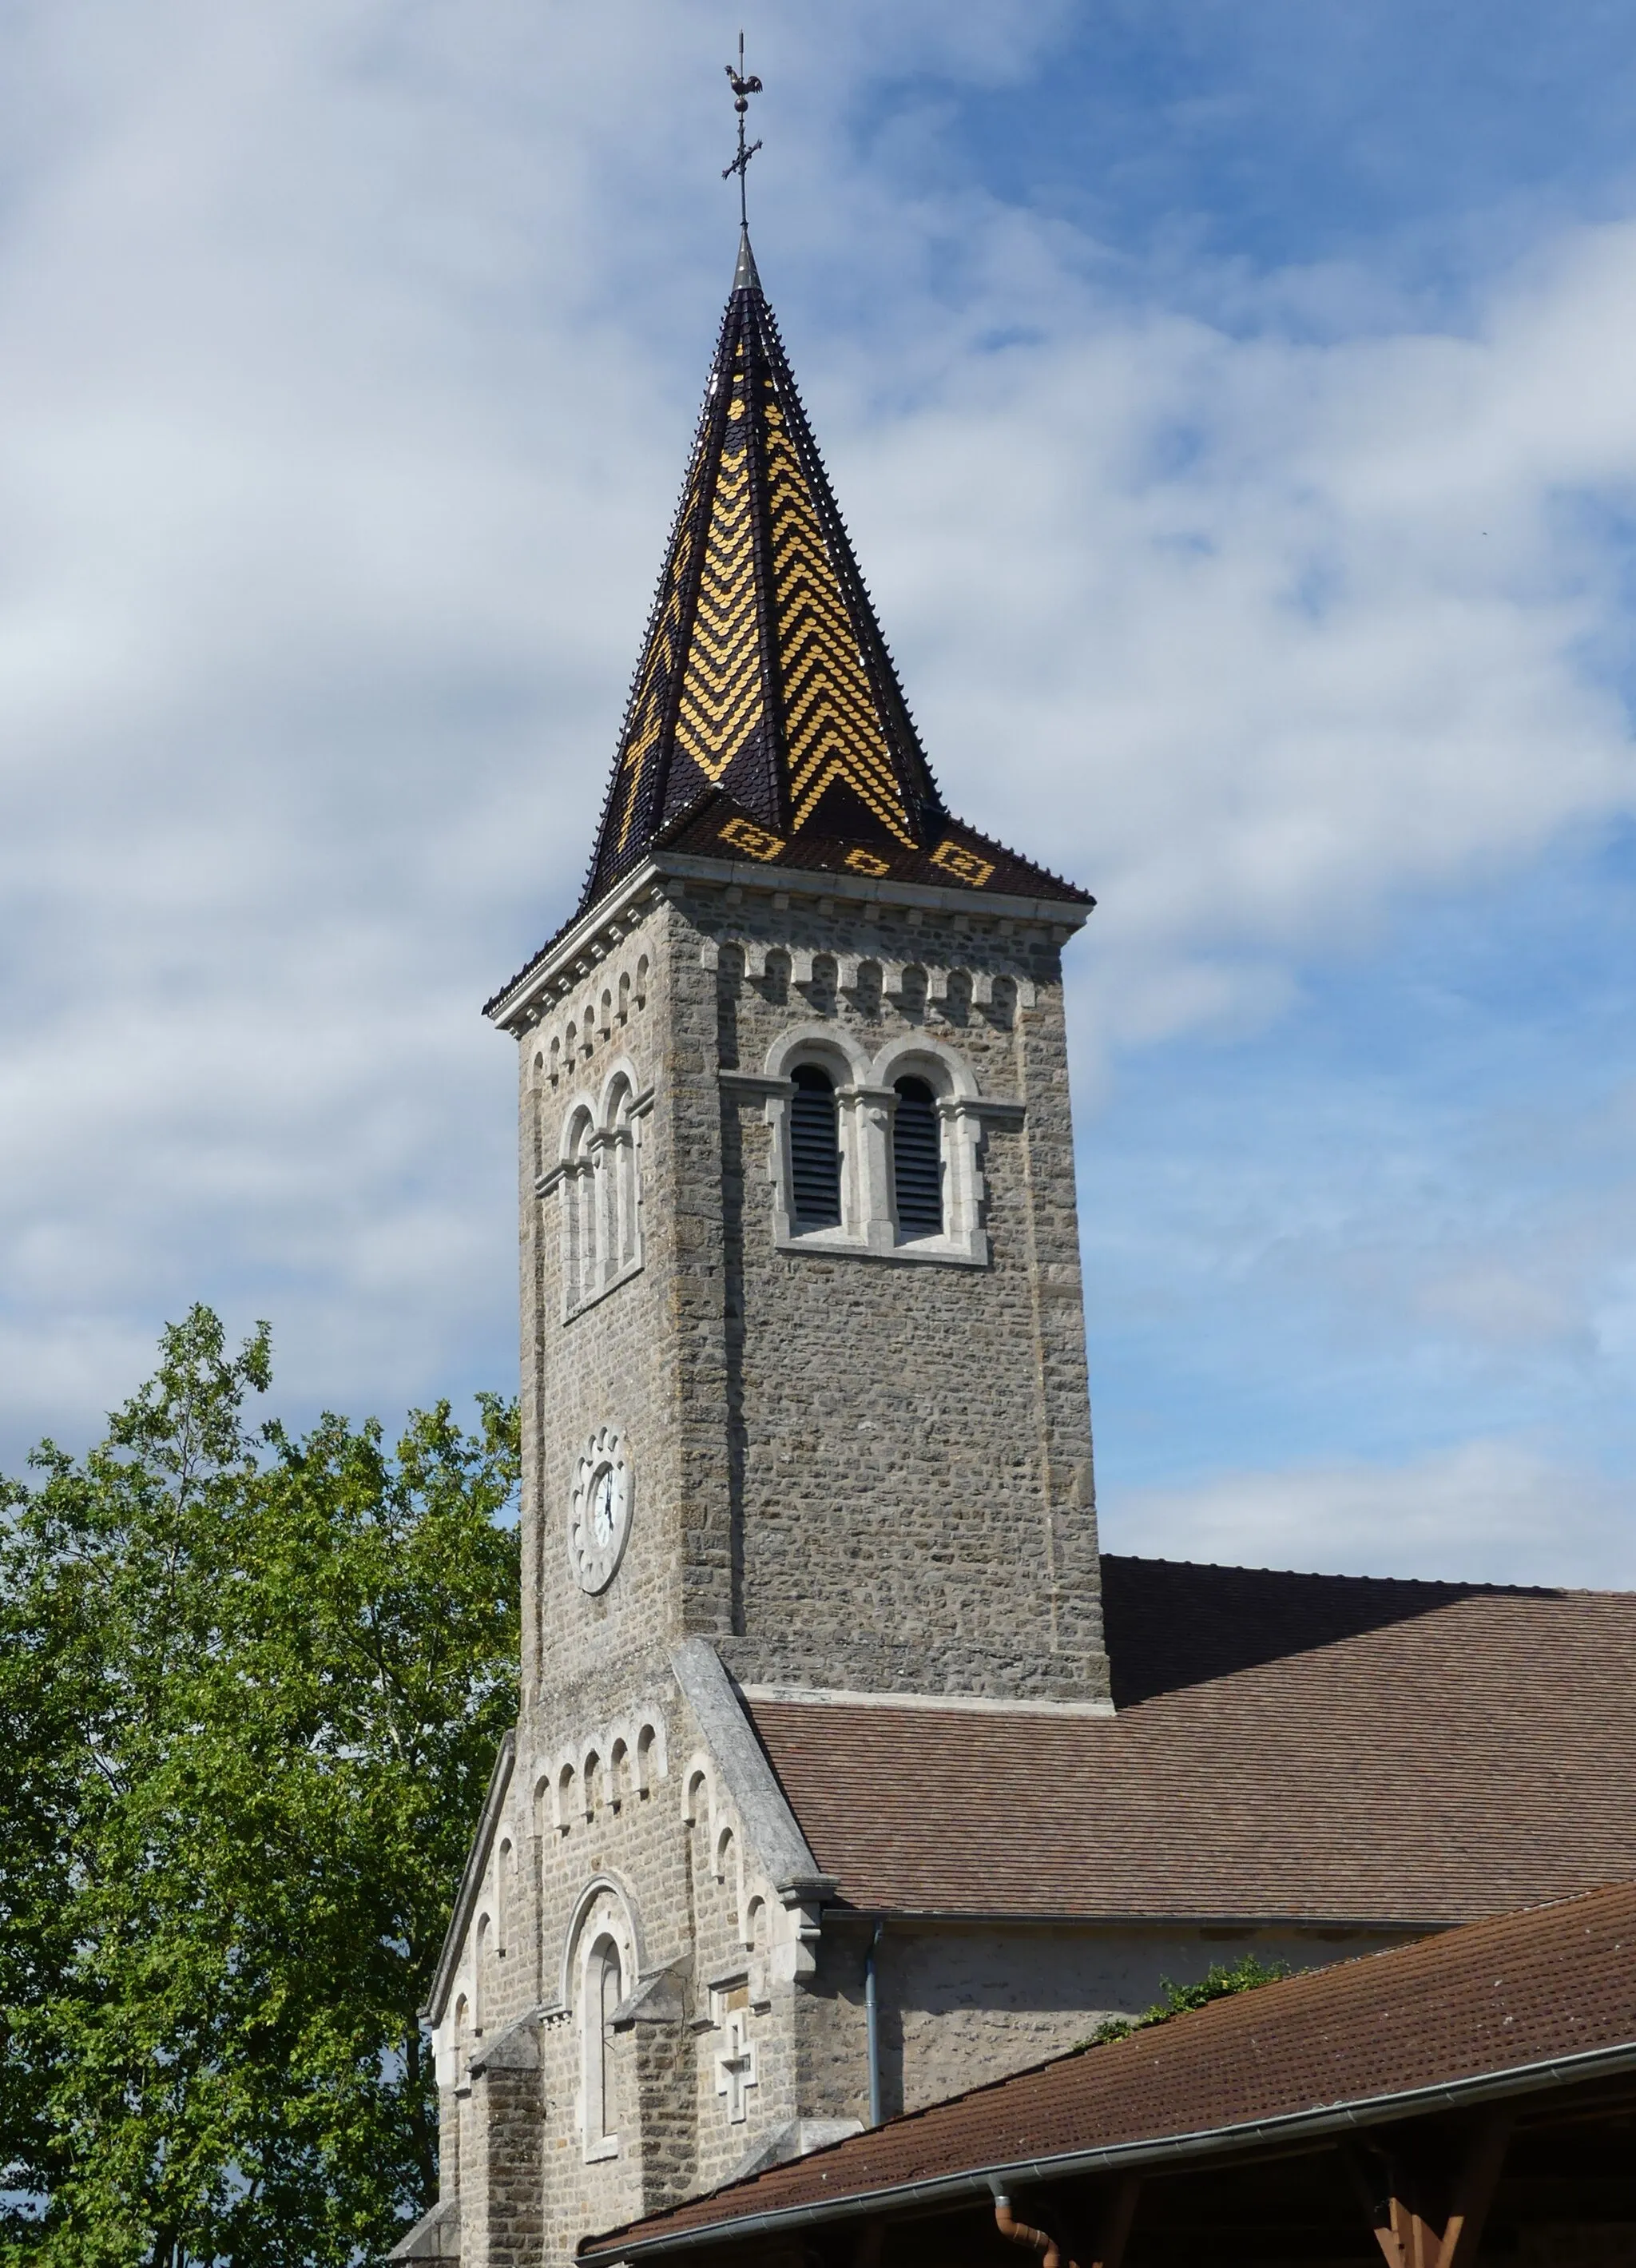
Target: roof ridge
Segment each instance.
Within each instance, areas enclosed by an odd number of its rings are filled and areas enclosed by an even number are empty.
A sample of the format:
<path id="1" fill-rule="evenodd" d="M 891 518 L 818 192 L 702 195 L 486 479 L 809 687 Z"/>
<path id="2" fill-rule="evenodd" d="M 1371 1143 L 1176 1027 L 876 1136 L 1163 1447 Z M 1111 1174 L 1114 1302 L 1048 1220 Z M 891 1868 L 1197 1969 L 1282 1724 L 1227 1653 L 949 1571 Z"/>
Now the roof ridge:
<path id="1" fill-rule="evenodd" d="M 1438 1577 L 1355 1572 L 1249 1565 L 1245 1563 L 1174 1559 L 1160 1555 L 1102 1551 L 1100 1558 L 1133 1566 L 1186 1569 L 1201 1572 L 1278 1575 L 1305 1580 L 1349 1584 L 1388 1585 L 1433 1589 L 1458 1589 L 1465 1593 L 1547 1597 L 1602 1597 L 1625 1598 L 1636 1596 L 1635 1591 L 1593 1587 L 1507 1583 L 1482 1577 Z"/>

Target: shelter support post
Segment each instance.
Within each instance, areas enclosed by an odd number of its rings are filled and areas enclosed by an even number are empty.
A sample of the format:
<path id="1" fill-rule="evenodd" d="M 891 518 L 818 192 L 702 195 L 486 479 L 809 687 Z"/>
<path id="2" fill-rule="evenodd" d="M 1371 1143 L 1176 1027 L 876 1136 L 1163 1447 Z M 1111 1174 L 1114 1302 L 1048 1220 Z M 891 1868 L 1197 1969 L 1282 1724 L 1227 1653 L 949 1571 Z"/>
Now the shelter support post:
<path id="1" fill-rule="evenodd" d="M 1512 2120 L 1510 2111 L 1498 2108 L 1484 2116 L 1452 2171 L 1387 2151 L 1365 2156 L 1352 2145 L 1344 2152 L 1348 2171 L 1368 2217 L 1388 2268 L 1471 2268 L 1502 2166 Z"/>

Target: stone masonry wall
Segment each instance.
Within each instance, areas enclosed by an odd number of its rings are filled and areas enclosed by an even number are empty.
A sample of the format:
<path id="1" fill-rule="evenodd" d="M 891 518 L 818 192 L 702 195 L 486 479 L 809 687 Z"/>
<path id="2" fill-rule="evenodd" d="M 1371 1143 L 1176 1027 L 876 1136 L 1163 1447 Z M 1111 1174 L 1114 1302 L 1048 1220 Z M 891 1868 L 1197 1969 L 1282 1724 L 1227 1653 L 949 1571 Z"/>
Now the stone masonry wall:
<path id="1" fill-rule="evenodd" d="M 1106 1695 L 1059 951 L 1049 931 L 968 917 L 814 901 L 733 902 L 733 891 L 679 882 L 524 1042 L 525 1556 L 530 1594 L 525 1707 L 661 1636 L 709 1635 L 746 1682 L 1096 1700 Z M 758 1075 L 796 1031 L 862 1064 L 921 1049 L 932 1069 L 954 1063 L 978 1101 L 1012 1108 L 982 1117 L 979 1197 L 986 1264 L 777 1241 L 780 1165 L 767 1101 L 732 1078 Z M 641 1130 L 642 1269 L 564 1322 L 561 1184 L 538 1197 L 572 1113 L 621 1069 L 654 1098 Z M 637 1503 L 623 1565 L 608 1590 L 589 1597 L 568 1576 L 564 1528 L 575 1465 L 595 1428 L 618 1426 L 633 1457 Z M 908 966 L 899 990 L 883 989 L 884 970 Z M 645 971 L 639 994 L 621 983 L 633 965 Z M 742 939 L 763 973 L 746 975 Z"/>
<path id="2" fill-rule="evenodd" d="M 795 1924 L 762 1874 L 733 1800 L 662 1653 L 651 1650 L 583 1679 L 576 1694 L 519 1746 L 437 2044 L 445 2103 L 458 2107 L 458 2160 L 463 2242 L 493 2268 L 513 2259 L 495 2233 L 503 2225 L 518 2262 L 565 2262 L 586 2229 L 611 2226 L 726 2177 L 770 2129 L 802 2114 L 795 2053 Z M 584 2089 L 588 2013 L 580 1998 L 583 1948 L 608 1930 L 620 1947 L 622 1993 L 636 2005 L 605 2042 L 616 2110 L 617 2148 L 601 2155 L 589 2146 Z M 752 2051 L 736 2087 L 722 2063 L 738 2046 Z M 527 2222 L 517 2198 L 532 2183 L 534 2219 Z M 538 2069 L 489 2068 L 534 2056 Z"/>
<path id="3" fill-rule="evenodd" d="M 1401 1937 L 1388 1932 L 1210 1931 L 1185 1926 L 1124 1928 L 1088 1922 L 1076 1926 L 922 1925 L 892 1919 L 877 1949 L 884 2110 L 888 2116 L 919 2109 L 954 2093 L 984 2084 L 1080 2044 L 1109 2017 L 1135 2014 L 1160 2001 L 1166 1981 L 1194 1983 L 1214 1963 L 1232 1965 L 1249 1953 L 1265 1965 L 1304 1969 L 1380 1949 Z M 800 2011 L 800 2058 L 810 2115 L 859 2115 L 859 2087 L 866 2084 L 863 1974 L 872 1924 L 836 1914 L 828 1923 L 816 1976 Z"/>
<path id="4" fill-rule="evenodd" d="M 891 1077 L 919 1066 L 909 1048 L 964 1064 L 983 1099 L 1022 1105 L 1021 1118 L 985 1118 L 980 1167 L 990 1259 L 984 1266 L 775 1244 L 780 1165 L 768 1107 L 754 1094 L 723 1092 L 727 1354 L 735 1548 L 732 1667 L 747 1683 L 1087 1699 L 1106 1693 L 1059 952 L 1046 932 L 1006 934 L 971 917 L 813 905 L 712 909 L 700 893 L 695 920 L 771 947 L 764 976 L 745 975 L 741 953 L 726 945 L 716 982 L 721 1064 L 755 1075 L 780 1059 L 792 1028 L 807 1027 L 819 1061 L 830 1035 Z M 991 979 L 992 998 L 981 1006 L 957 980 L 939 1002 L 913 976 L 889 997 L 870 972 L 912 962 L 932 980 L 976 963 Z M 843 954 L 865 963 L 851 990 L 835 982 Z M 792 952 L 814 956 L 812 982 L 795 983 Z"/>
<path id="5" fill-rule="evenodd" d="M 701 1474 L 696 1428 L 682 1425 L 686 1403 L 702 1394 L 722 1404 L 719 1221 L 719 1122 L 712 1071 L 696 1029 L 699 1019 L 672 1001 L 678 917 L 663 902 L 649 909 L 608 963 L 522 1045 L 521 1230 L 523 1310 L 524 1469 L 522 1521 L 527 1587 L 524 1722 L 540 1692 L 562 1697 L 621 1657 L 679 1636 L 689 1620 L 688 1601 L 711 1556 L 709 1530 L 726 1531 L 726 1469 Z M 558 1161 L 565 1127 L 581 1102 L 596 1102 L 620 1068 L 654 1099 L 638 1132 L 642 1268 L 564 1321 L 563 1184 L 538 1197 L 535 1180 Z M 609 1424 L 624 1434 L 633 1462 L 636 1498 L 629 1543 L 616 1579 L 601 1595 L 588 1596 L 571 1578 L 565 1529 L 575 1467 L 593 1431 Z M 725 1622 L 726 1550 L 719 1540 L 720 1603 L 694 1612 L 704 1626 Z M 619 979 L 641 970 L 643 982 L 623 997 Z"/>

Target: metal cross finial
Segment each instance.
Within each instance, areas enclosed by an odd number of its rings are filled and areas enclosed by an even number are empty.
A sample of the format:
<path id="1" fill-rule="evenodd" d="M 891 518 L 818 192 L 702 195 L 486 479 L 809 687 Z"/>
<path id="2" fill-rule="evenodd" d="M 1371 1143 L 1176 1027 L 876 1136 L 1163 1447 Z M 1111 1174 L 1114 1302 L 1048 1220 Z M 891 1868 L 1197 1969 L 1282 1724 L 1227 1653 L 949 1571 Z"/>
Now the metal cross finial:
<path id="1" fill-rule="evenodd" d="M 741 227 L 748 227 L 747 200 L 747 175 L 749 160 L 763 145 L 759 140 L 746 147 L 746 119 L 749 97 L 763 91 L 763 83 L 758 76 L 746 76 L 744 70 L 744 36 L 741 30 L 739 36 L 739 55 L 737 68 L 730 63 L 725 67 L 732 86 L 738 124 L 738 144 L 736 155 L 729 166 L 722 170 L 724 181 L 737 173 L 740 182 Z"/>

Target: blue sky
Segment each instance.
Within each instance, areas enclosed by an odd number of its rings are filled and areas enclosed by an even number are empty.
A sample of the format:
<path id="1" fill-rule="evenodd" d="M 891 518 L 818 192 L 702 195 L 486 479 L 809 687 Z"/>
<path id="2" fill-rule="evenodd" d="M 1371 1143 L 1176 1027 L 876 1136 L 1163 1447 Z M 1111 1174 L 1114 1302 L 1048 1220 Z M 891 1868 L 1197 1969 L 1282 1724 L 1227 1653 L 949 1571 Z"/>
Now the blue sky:
<path id="1" fill-rule="evenodd" d="M 1632 511 L 1636 504 L 1636 17 L 1610 4 L 941 4 L 836 5 L 745 15 L 765 149 L 752 173 L 759 260 L 933 761 L 954 808 L 1088 881 L 1102 900 L 1072 974 L 1094 1408 L 1105 1534 L 1119 1548 L 1307 1565 L 1636 1584 L 1636 1049 L 1632 1032 Z M 46 1431 L 77 1443 L 143 1373 L 159 1323 L 196 1297 L 275 1325 L 284 1408 L 397 1410 L 514 1374 L 511 1063 L 475 1005 L 559 920 L 580 873 L 733 255 L 725 60 L 740 12 L 694 0 L 211 7 L 20 4 L 0 109 L 0 1466 Z"/>

